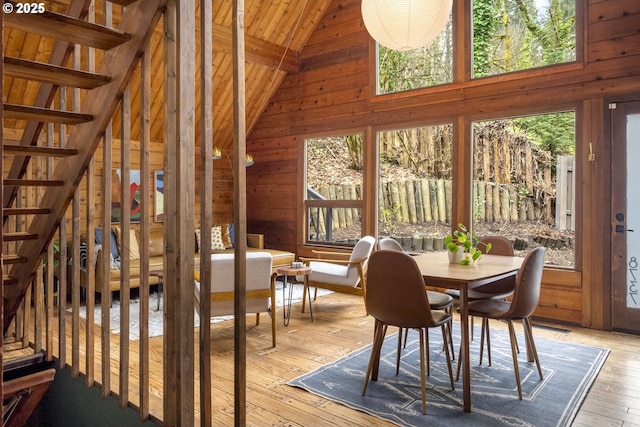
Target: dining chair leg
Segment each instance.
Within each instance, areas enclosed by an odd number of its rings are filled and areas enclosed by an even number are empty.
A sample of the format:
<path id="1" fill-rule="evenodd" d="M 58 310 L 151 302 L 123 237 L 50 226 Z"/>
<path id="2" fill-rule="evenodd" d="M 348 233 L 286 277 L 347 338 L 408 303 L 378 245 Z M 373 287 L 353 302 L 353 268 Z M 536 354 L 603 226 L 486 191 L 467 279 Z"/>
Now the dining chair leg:
<path id="1" fill-rule="evenodd" d="M 404 329 L 403 328 L 399 328 L 398 337 L 397 351 L 396 370 L 396 375 L 400 374 L 399 373 L 399 369 L 401 357 L 402 343 L 402 338 Z M 408 334 L 408 329 L 407 332 Z"/>
<path id="2" fill-rule="evenodd" d="M 372 381 L 377 381 L 377 367 L 375 370 L 375 375 L 374 372 L 374 365 L 379 364 L 379 357 L 383 341 L 384 341 L 384 332 L 386 327 L 376 320 L 374 328 L 374 335 L 369 363 L 367 369 L 364 383 L 362 393 L 364 397 L 370 377 Z"/>
<path id="3" fill-rule="evenodd" d="M 532 325 L 530 318 L 526 318 L 522 320 L 525 333 L 525 337 L 531 349 L 538 369 L 539 375 L 540 380 L 543 380 L 543 376 L 538 356 L 537 351 L 533 337 Z"/>
<path id="4" fill-rule="evenodd" d="M 422 413 L 426 415 L 426 389 L 425 366 L 425 338 L 424 334 L 425 330 L 420 328 L 420 365 L 421 385 L 422 407 Z"/>
<path id="5" fill-rule="evenodd" d="M 447 325 L 448 332 L 449 338 L 450 352 L 452 360 L 455 360 L 455 353 L 453 343 L 453 337 L 452 333 L 453 327 L 453 320 L 450 320 Z"/>
<path id="6" fill-rule="evenodd" d="M 487 318 L 483 316 L 481 326 L 481 335 L 480 348 L 479 361 L 479 365 L 482 365 L 484 350 L 487 322 Z"/>
<path id="7" fill-rule="evenodd" d="M 460 373 L 462 356 L 462 343 L 460 343 L 459 353 L 459 357 L 457 362 L 456 377 L 455 381 L 458 381 Z"/>
<path id="8" fill-rule="evenodd" d="M 425 340 L 426 344 L 426 362 L 427 376 L 430 376 L 430 352 L 429 335 L 429 331 L 427 327 L 424 331 Z"/>
<path id="9" fill-rule="evenodd" d="M 304 280 L 303 283 L 302 302 L 301 313 L 305 313 L 306 299 L 308 293 L 309 295 L 309 287 L 308 280 Z M 284 284 L 286 287 L 286 282 L 287 278 L 286 276 L 284 279 Z M 293 286 L 293 282 L 289 286 Z M 284 294 L 283 292 L 283 296 L 284 298 Z M 311 305 L 311 300 L 310 303 Z"/>
<path id="10" fill-rule="evenodd" d="M 455 390 L 453 378 L 453 375 L 451 363 L 451 355 L 449 351 L 449 344 L 447 343 L 448 339 L 448 333 L 445 325 L 442 325 L 442 333 L 446 358 L 451 387 L 452 390 Z"/>
<path id="11" fill-rule="evenodd" d="M 516 348 L 516 335 L 512 320 L 508 320 L 509 331 L 511 346 L 513 362 L 518 392 L 519 400 L 522 400 L 522 394 L 519 369 L 518 362 L 518 358 Z"/>
<path id="12" fill-rule="evenodd" d="M 486 323 L 486 342 L 487 346 L 488 364 L 490 366 L 492 365 L 491 354 L 490 333 L 489 320 L 490 319 L 487 318 L 483 319 Z M 516 348 L 517 346 L 517 339 L 516 341 Z"/>

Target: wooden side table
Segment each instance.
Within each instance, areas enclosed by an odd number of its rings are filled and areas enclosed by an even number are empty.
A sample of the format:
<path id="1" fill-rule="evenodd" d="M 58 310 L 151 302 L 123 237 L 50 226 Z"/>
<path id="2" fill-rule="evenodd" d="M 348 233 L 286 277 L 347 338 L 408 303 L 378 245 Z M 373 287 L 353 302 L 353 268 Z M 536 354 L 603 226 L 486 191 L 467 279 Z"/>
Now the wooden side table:
<path id="1" fill-rule="evenodd" d="M 285 293 L 287 285 L 287 277 L 303 276 L 308 285 L 308 277 L 312 270 L 310 267 L 306 267 L 294 268 L 290 266 L 283 266 L 276 269 L 276 274 L 283 277 L 283 321 L 285 326 L 288 326 L 290 318 L 293 289 L 293 279 L 289 288 L 289 296 L 287 301 Z M 312 323 L 313 321 L 312 305 L 311 301 L 310 288 L 307 286 L 310 316 Z"/>

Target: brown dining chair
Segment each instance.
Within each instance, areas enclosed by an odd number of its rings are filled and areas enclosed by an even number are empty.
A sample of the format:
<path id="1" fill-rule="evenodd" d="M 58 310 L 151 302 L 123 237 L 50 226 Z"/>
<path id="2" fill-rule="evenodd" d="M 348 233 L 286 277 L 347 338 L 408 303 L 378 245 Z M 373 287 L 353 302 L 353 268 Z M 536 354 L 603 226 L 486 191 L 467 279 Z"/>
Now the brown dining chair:
<path id="1" fill-rule="evenodd" d="M 539 247 L 530 252 L 526 257 L 516 276 L 514 293 L 511 301 L 506 301 L 502 299 L 485 299 L 469 302 L 469 314 L 487 319 L 505 320 L 508 324 L 514 368 L 516 379 L 519 399 L 522 400 L 521 384 L 518 363 L 516 335 L 513 324 L 514 319 L 522 321 L 527 348 L 531 351 L 539 373 L 540 380 L 543 379 L 541 368 L 533 337 L 530 317 L 538 306 L 544 264 L 545 248 Z"/>
<path id="2" fill-rule="evenodd" d="M 442 310 L 449 311 L 453 305 L 454 301 L 453 297 L 441 292 L 427 291 L 427 294 L 431 310 Z M 396 240 L 392 238 L 381 238 L 378 243 L 378 250 L 392 250 L 402 252 L 404 252 L 400 243 Z M 404 347 L 406 348 L 408 333 L 408 329 L 404 329 L 400 328 L 398 335 L 398 358 L 397 360 L 396 373 L 399 373 L 400 359 L 401 354 L 400 353 L 401 343 L 404 334 Z M 446 326 L 449 337 L 450 348 L 452 357 L 455 359 L 452 339 L 452 320 Z M 427 356 L 427 375 L 430 375 L 430 369 L 429 356 Z M 428 338 L 428 331 L 427 333 L 427 340 Z"/>
<path id="3" fill-rule="evenodd" d="M 508 298 L 513 294 L 515 283 L 515 276 L 500 279 L 468 291 L 468 301 L 491 299 L 504 300 Z M 511 241 L 502 236 L 487 236 L 482 238 L 477 246 L 483 253 L 490 253 L 491 255 L 510 256 L 514 256 L 513 247 Z M 486 337 L 487 344 L 488 362 L 490 367 L 491 363 L 490 340 L 488 328 L 488 320 L 483 319 L 481 334 L 480 353 L 480 358 L 479 362 L 481 365 L 484 351 L 484 342 Z M 459 289 L 448 289 L 444 292 L 459 303 L 460 293 Z M 470 328 L 470 334 L 471 340 L 473 340 L 474 324 L 474 317 L 471 315 Z M 490 243 L 491 249 L 487 252 L 487 248 Z"/>
<path id="4" fill-rule="evenodd" d="M 428 341 L 425 347 L 425 339 L 428 328 L 440 327 L 442 334 L 446 356 L 450 382 L 453 391 L 454 385 L 448 341 L 448 335 L 444 326 L 451 320 L 451 314 L 443 311 L 435 311 L 430 309 L 427 294 L 424 289 L 425 283 L 421 272 L 414 259 L 409 255 L 399 251 L 379 250 L 371 255 L 369 265 L 367 288 L 365 295 L 365 302 L 368 312 L 375 320 L 373 343 L 362 394 L 365 395 L 369 379 L 377 381 L 381 350 L 388 326 L 418 330 L 420 339 L 420 366 L 422 405 L 422 412 L 426 414 L 426 395 L 425 356 L 428 352 Z"/>

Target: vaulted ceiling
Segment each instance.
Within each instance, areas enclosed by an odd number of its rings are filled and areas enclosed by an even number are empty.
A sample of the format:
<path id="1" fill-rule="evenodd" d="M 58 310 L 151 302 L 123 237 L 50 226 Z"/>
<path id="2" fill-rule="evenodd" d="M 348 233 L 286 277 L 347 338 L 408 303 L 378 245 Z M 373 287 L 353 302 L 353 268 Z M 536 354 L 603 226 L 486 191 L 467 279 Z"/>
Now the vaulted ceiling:
<path id="1" fill-rule="evenodd" d="M 298 55 L 330 4 L 332 0 L 246 0 L 244 8 L 246 71 L 246 120 L 249 133 L 281 82 L 288 73 L 296 73 L 298 69 Z M 213 47 L 212 63 L 214 72 L 213 86 L 214 122 L 214 144 L 222 148 L 231 147 L 233 114 L 232 105 L 232 47 L 231 42 L 232 0 L 212 0 L 213 10 Z M 162 27 L 161 22 L 154 32 L 149 50 L 152 64 L 151 137 L 154 142 L 163 142 L 164 85 Z M 47 63 L 53 43 L 52 39 L 31 34 L 4 26 L 4 55 Z M 32 81 L 4 76 L 4 103 L 32 105 L 40 84 Z M 138 103 L 139 81 L 139 71 L 131 81 L 130 87 L 132 96 L 132 139 L 139 139 Z M 188 0 L 197 2 L 196 33 L 197 51 L 195 56 L 196 66 L 196 94 L 197 122 L 200 116 L 199 106 L 200 74 L 199 44 L 200 33 L 199 0 Z M 5 138 L 19 137 L 25 121 L 4 119 Z M 45 2 L 47 10 L 63 13 L 71 0 L 54 0 Z M 95 22 L 105 24 L 103 16 L 105 1 L 96 0 L 95 11 Z M 113 122 L 114 137 L 118 138 L 121 125 L 117 114 Z M 112 4 L 115 16 L 113 25 L 117 26 L 121 6 Z M 71 94 L 67 93 L 67 108 L 71 109 Z M 96 57 L 99 62 L 102 54 L 98 50 Z M 80 67 L 86 70 L 88 66 L 84 62 Z M 197 142 L 200 131 L 196 128 Z"/>

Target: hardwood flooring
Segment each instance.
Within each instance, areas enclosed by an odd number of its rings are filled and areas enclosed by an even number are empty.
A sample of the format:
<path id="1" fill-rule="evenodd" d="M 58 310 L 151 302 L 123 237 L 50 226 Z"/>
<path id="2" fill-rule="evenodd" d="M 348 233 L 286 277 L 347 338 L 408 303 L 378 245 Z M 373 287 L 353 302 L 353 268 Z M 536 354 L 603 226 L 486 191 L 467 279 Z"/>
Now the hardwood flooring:
<path id="1" fill-rule="evenodd" d="M 289 327 L 283 325 L 281 308 L 277 312 L 277 348 L 271 348 L 270 323 L 262 319 L 260 326 L 255 326 L 253 315 L 248 317 L 247 358 L 247 426 L 391 426 L 392 424 L 286 385 L 289 380 L 339 358 L 371 342 L 374 320 L 365 314 L 361 297 L 336 293 L 320 297 L 313 305 L 314 322 L 310 322 L 309 313 L 300 314 L 300 305 L 294 305 Z M 616 426 L 640 426 L 640 336 L 605 332 L 564 325 L 555 325 L 534 320 L 534 324 L 551 327 L 535 327 L 534 337 L 543 336 L 559 340 L 609 348 L 611 353 L 573 423 L 575 427 Z M 233 320 L 212 325 L 213 426 L 234 425 L 233 395 Z M 150 410 L 154 418 L 162 419 L 162 355 L 163 337 L 150 339 Z M 138 374 L 137 342 L 131 342 L 130 399 L 135 405 L 137 400 Z M 118 335 L 112 335 L 111 352 L 111 388 L 115 394 L 118 389 Z M 100 383 L 100 339 L 96 339 L 96 381 Z M 504 324 L 492 323 L 492 328 L 504 328 Z M 197 389 L 195 393 L 196 408 L 200 406 Z M 196 425 L 199 425 L 199 413 L 196 413 Z M 83 358 L 80 372 L 85 371 Z M 199 363 L 196 359 L 196 379 Z M 196 348 L 198 333 L 196 328 Z"/>

